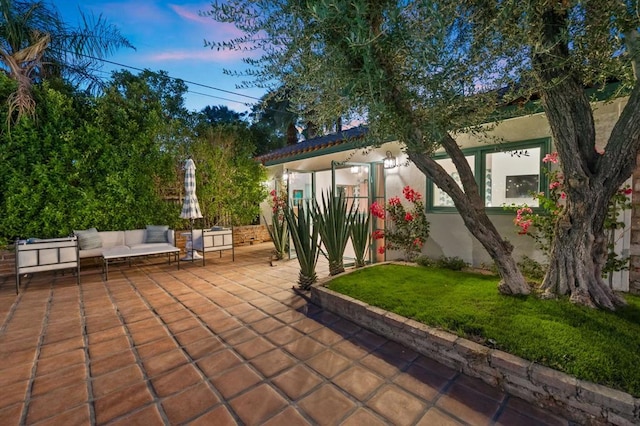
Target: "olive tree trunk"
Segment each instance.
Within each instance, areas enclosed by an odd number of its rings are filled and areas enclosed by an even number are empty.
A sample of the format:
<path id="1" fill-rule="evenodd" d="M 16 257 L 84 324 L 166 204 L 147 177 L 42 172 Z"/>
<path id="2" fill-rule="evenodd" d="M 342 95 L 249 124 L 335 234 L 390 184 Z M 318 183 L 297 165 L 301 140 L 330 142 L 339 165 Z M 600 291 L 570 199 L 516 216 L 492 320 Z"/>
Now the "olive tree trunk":
<path id="1" fill-rule="evenodd" d="M 532 55 L 534 74 L 542 86 L 542 101 L 552 132 L 564 176 L 564 188 L 566 195 L 566 205 L 558 220 L 550 258 L 550 267 L 543 282 L 542 288 L 547 296 L 568 295 L 573 302 L 589 306 L 614 309 L 626 302 L 612 291 L 601 277 L 607 253 L 604 223 L 610 199 L 636 168 L 636 158 L 640 144 L 640 87 L 637 81 L 607 141 L 604 154 L 596 152 L 596 132 L 592 108 L 578 73 L 570 62 L 570 51 L 566 42 L 560 42 L 563 31 L 567 31 L 569 19 L 567 9 L 549 7 L 542 11 L 542 48 Z"/>
<path id="2" fill-rule="evenodd" d="M 487 216 L 483 200 L 480 196 L 474 176 L 462 152 L 455 141 L 450 135 L 446 134 L 441 143 L 453 161 L 460 176 L 463 188 L 460 188 L 447 172 L 433 159 L 426 154 L 409 151 L 408 154 L 410 159 L 424 174 L 432 179 L 436 185 L 451 197 L 468 230 L 483 246 L 494 261 L 501 277 L 501 281 L 498 288 L 502 294 L 517 295 L 525 295 L 530 293 L 530 288 L 512 255 L 513 247 L 509 242 L 503 239 L 493 224 Z"/>

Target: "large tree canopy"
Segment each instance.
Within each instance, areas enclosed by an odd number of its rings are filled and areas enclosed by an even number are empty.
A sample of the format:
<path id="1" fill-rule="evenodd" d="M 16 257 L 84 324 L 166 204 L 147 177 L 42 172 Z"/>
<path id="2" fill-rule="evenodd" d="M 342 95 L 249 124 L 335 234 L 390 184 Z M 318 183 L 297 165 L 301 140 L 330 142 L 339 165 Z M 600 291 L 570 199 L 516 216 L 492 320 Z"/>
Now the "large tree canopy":
<path id="1" fill-rule="evenodd" d="M 263 49 L 264 56 L 246 61 L 253 67 L 249 73 L 260 86 L 274 80 L 284 83 L 296 105 L 305 106 L 315 122 L 327 123 L 339 116 L 366 116 L 374 141 L 393 137 L 404 143 L 410 160 L 452 198 L 468 229 L 483 245 L 496 262 L 503 279 L 501 290 L 506 293 L 528 293 L 528 288 L 511 255 L 512 246 L 500 236 L 486 214 L 476 181 L 454 137 L 458 132 L 479 130 L 478 124 L 493 120 L 499 103 L 540 94 L 550 125 L 566 179 L 567 203 L 557 227 L 551 265 L 542 288 L 549 294 L 568 294 L 578 303 L 613 309 L 623 301 L 602 282 L 601 273 L 605 258 L 603 225 L 609 199 L 635 168 L 636 154 L 640 145 L 640 86 L 638 82 L 638 30 L 640 23 L 637 0 L 560 1 L 540 0 L 527 2 L 494 0 L 452 2 L 446 1 L 298 0 L 230 0 L 206 13 L 220 21 L 233 22 L 246 36 L 210 46 L 235 49 Z M 630 97 L 611 135 L 603 135 L 608 142 L 604 156 L 595 151 L 596 135 L 592 107 L 584 87 L 603 84 L 614 79 L 622 82 Z M 461 188 L 429 155 L 442 146 L 457 167 L 462 183 Z"/>

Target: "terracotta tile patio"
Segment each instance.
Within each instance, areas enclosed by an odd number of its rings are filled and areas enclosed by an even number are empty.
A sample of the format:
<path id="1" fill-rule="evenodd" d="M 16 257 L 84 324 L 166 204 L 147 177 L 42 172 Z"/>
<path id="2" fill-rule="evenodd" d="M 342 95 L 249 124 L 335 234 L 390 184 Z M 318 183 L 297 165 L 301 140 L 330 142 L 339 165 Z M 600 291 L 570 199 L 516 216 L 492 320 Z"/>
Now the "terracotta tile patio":
<path id="1" fill-rule="evenodd" d="M 225 254 L 204 266 L 182 263 L 180 270 L 157 259 L 113 267 L 106 283 L 98 266 L 83 267 L 80 287 L 71 275 L 41 273 L 23 280 L 23 290 L 16 297 L 13 277 L 0 278 L 0 424 L 4 426 L 28 424 L 49 425 L 150 425 L 169 424 L 214 425 L 379 425 L 561 425 L 569 422 L 494 389 L 361 328 L 311 304 L 291 290 L 298 276 L 297 261 L 269 267 L 270 243 L 237 248 L 235 263 Z M 327 276 L 327 267 L 320 264 L 319 276 Z"/>

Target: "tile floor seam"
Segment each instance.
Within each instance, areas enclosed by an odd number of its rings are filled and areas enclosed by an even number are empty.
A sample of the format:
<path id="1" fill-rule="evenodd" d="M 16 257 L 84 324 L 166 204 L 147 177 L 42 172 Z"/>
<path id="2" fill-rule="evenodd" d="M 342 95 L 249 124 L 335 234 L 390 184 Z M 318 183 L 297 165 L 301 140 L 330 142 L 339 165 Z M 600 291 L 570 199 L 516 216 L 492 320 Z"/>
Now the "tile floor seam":
<path id="1" fill-rule="evenodd" d="M 45 337 L 48 320 L 48 316 L 50 315 L 51 304 L 53 299 L 53 286 L 56 280 L 54 279 L 52 284 L 49 287 L 49 295 L 47 300 L 45 313 L 41 322 L 40 335 L 36 347 L 36 351 L 32 368 L 31 375 L 24 398 L 23 408 L 20 419 L 20 425 L 27 424 L 27 418 L 31 401 L 31 396 L 37 372 L 41 350 Z"/>
<path id="2" fill-rule="evenodd" d="M 153 401 L 143 406 L 150 405 L 155 403 L 161 417 L 165 425 L 169 425 L 168 417 L 155 390 L 152 386 L 151 381 L 147 374 L 146 370 L 143 365 L 139 352 L 131 335 L 129 327 L 123 317 L 122 311 L 117 308 L 117 304 L 113 295 L 113 291 L 101 277 L 102 282 L 108 296 L 115 309 L 114 310 L 122 326 L 125 330 L 125 334 L 129 343 L 129 346 L 134 355 L 136 362 L 142 373 L 143 379 L 147 389 L 151 394 Z M 107 421 L 107 423 L 112 422 L 118 419 L 125 418 L 132 413 L 128 412 Z M 123 274 L 125 282 L 128 283 L 130 287 L 135 288 L 130 279 L 126 274 Z M 92 400 L 92 404 L 95 406 L 96 400 Z M 113 391 L 116 392 L 120 389 Z"/>
<path id="3" fill-rule="evenodd" d="M 235 411 L 209 378 L 187 351 L 183 347 L 177 339 L 171 330 L 167 330 L 171 338 L 186 358 L 189 364 L 197 371 L 204 383 L 206 383 L 220 401 L 204 412 L 213 410 L 222 405 L 229 410 L 232 416 L 236 421 L 241 420 Z M 151 279 L 155 286 L 162 289 L 166 293 L 170 295 L 175 301 L 191 313 L 200 324 L 210 331 L 214 337 L 218 335 L 210 329 L 208 325 L 201 320 L 200 317 L 181 301 L 171 294 L 156 280 Z M 162 319 L 161 315 L 157 314 L 151 307 L 152 306 L 140 291 L 133 285 L 132 286 L 134 291 L 150 309 L 163 325 L 165 329 L 169 329 L 167 323 Z M 151 379 L 147 377 L 147 386 L 154 389 L 152 394 L 157 401 L 159 406 L 162 407 L 162 401 L 168 397 L 159 397 L 156 392 Z M 231 350 L 237 355 L 241 357 L 232 347 L 225 342 L 221 342 L 227 347 L 225 348 Z M 166 424 L 170 424 L 163 407 L 162 414 Z M 184 285 L 190 287 L 178 277 L 173 277 Z M 140 362 L 141 369 L 146 377 L 146 371 Z M 136 358 L 140 357 L 136 349 Z M 200 416 L 205 413 L 201 413 L 197 415 Z M 180 393 L 189 388 L 189 387 L 178 393 Z"/>
<path id="4" fill-rule="evenodd" d="M 468 422 L 462 419 L 455 413 L 453 413 L 444 407 L 436 405 L 439 399 L 446 395 L 449 390 L 457 381 L 460 376 L 464 377 L 464 373 L 457 371 L 455 375 L 444 385 L 440 391 L 436 396 L 433 401 L 433 406 L 447 415 L 451 417 L 456 421 L 464 425 L 470 425 Z"/>
<path id="5" fill-rule="evenodd" d="M 510 398 L 509 394 L 505 393 L 503 399 L 500 404 L 498 408 L 492 417 L 490 421 L 491 426 L 495 425 L 502 415 L 507 405 Z"/>
<path id="6" fill-rule="evenodd" d="M 20 292 L 22 293 L 17 294 L 15 299 L 12 303 L 11 307 L 3 322 L 2 326 L 0 326 L 0 335 L 1 335 L 6 332 L 6 328 L 7 328 L 12 319 L 15 314 L 15 312 L 18 308 L 19 303 L 24 295 L 24 292 Z"/>
<path id="7" fill-rule="evenodd" d="M 91 370 L 89 350 L 89 339 L 87 329 L 87 324 L 85 307 L 84 302 L 84 288 L 79 285 L 79 300 L 82 325 L 82 332 L 85 357 L 86 379 L 88 395 L 88 401 L 94 401 L 93 388 L 93 382 L 91 379 Z M 88 402 L 89 414 L 91 425 L 96 424 L 96 416 L 94 403 Z"/>

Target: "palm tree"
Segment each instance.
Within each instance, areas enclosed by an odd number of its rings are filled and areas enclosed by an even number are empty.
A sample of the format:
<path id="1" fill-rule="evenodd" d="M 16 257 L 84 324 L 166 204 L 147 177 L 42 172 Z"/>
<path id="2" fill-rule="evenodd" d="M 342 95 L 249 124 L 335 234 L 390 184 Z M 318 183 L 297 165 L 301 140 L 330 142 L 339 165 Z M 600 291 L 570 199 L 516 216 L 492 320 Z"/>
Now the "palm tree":
<path id="1" fill-rule="evenodd" d="M 91 91 L 102 83 L 93 73 L 99 67 L 101 59 L 122 47 L 134 48 L 129 41 L 121 35 L 117 29 L 100 16 L 96 19 L 81 13 L 82 25 L 77 28 L 72 28 L 66 25 L 54 5 L 39 1 L 0 0 L 0 68 L 9 77 L 17 82 L 17 89 L 8 99 L 9 113 L 7 118 L 11 120 L 14 111 L 17 111 L 17 117 L 33 114 L 35 105 L 31 92 L 31 85 L 45 78 L 55 76 L 64 78 L 75 84 L 86 84 Z"/>

